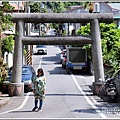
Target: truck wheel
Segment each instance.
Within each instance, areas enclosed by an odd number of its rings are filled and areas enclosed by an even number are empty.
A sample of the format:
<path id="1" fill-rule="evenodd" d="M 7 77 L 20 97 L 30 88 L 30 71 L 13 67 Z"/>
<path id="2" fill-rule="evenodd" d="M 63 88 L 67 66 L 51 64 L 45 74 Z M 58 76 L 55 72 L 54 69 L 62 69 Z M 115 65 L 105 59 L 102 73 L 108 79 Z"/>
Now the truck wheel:
<path id="1" fill-rule="evenodd" d="M 63 65 L 63 69 L 66 69 L 65 65 Z"/>
<path id="2" fill-rule="evenodd" d="M 89 67 L 88 71 L 89 69 L 89 74 L 92 75 L 94 75 L 93 64 L 91 60 L 89 63 Z"/>
<path id="3" fill-rule="evenodd" d="M 63 69 L 63 65 L 62 63 L 62 67 Z"/>
<path id="4" fill-rule="evenodd" d="M 66 68 L 67 73 L 70 74 L 70 72 L 68 68 Z"/>

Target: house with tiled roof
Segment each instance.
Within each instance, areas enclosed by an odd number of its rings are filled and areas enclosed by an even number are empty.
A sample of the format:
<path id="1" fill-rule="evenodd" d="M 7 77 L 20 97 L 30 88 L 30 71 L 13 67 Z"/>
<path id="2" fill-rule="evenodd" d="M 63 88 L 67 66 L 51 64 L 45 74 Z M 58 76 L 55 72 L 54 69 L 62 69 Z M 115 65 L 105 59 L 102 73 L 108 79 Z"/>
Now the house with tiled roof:
<path id="1" fill-rule="evenodd" d="M 113 13 L 116 17 L 116 15 L 120 15 L 120 3 L 109 3 L 101 2 L 97 3 L 95 1 L 93 7 L 94 11 L 92 12 L 95 12 L 96 7 L 100 14 L 101 13 Z M 62 13 L 87 13 L 90 11 L 86 8 L 85 10 L 83 6 L 69 6 L 67 10 Z"/>
<path id="2" fill-rule="evenodd" d="M 24 12 L 24 2 L 22 1 L 9 1 L 10 5 L 14 7 L 14 12 Z"/>
<path id="3" fill-rule="evenodd" d="M 9 3 L 13 8 L 14 6 L 14 8 L 13 12 L 24 12 L 24 2 L 22 1 L 9 1 Z M 2 5 L 2 1 L 0 1 L 0 7 Z"/>
<path id="4" fill-rule="evenodd" d="M 85 12 L 85 10 L 83 6 L 69 6 L 67 10 L 62 13 L 80 13 Z"/>
<path id="5" fill-rule="evenodd" d="M 116 15 L 120 15 L 120 3 L 105 3 L 101 2 L 99 3 L 100 5 L 100 12 L 103 13 L 113 13 L 116 17 Z"/>

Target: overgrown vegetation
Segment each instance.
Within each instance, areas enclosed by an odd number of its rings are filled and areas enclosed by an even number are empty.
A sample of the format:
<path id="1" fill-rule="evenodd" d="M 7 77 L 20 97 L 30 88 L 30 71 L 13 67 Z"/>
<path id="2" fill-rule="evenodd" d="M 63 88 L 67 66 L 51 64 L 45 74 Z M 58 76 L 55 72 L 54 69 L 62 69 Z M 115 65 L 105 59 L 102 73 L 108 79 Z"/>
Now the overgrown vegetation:
<path id="1" fill-rule="evenodd" d="M 0 83 L 2 83 L 7 77 L 8 73 L 7 72 L 7 68 L 8 70 L 7 64 L 4 63 L 4 59 L 2 58 L 0 58 Z"/>
<path id="2" fill-rule="evenodd" d="M 4 63 L 4 61 L 3 57 L 5 52 L 12 52 L 13 48 L 13 43 L 14 45 L 13 37 L 15 36 L 11 35 L 9 36 L 8 36 L 2 39 L 0 39 L 0 83 L 4 82 L 2 81 L 5 80 L 8 74 L 8 70 L 6 69 L 8 69 L 7 64 Z M 2 35 L 1 31 L 2 32 L 2 31 L 11 29 L 11 26 L 12 28 L 14 24 L 13 23 L 12 21 L 11 23 L 11 13 L 13 13 L 14 6 L 13 8 L 9 3 L 10 2 L 2 2 L 2 5 L 0 7 L 0 25 L 1 29 L 0 27 L 1 30 L 0 34 Z"/>
<path id="3" fill-rule="evenodd" d="M 43 4 L 45 4 L 45 6 L 47 6 L 48 10 L 51 9 L 52 11 L 51 12 L 53 12 L 53 13 L 62 13 L 64 11 L 68 9 L 68 6 L 77 6 L 77 5 L 82 5 L 82 2 L 43 2 Z M 50 12 L 48 11 L 48 12 Z"/>
<path id="4" fill-rule="evenodd" d="M 111 66 L 112 69 L 111 69 L 105 74 L 112 75 L 111 77 L 114 77 L 119 70 L 120 72 L 120 29 L 117 29 L 117 28 L 116 24 L 112 23 L 110 24 L 100 23 L 100 27 L 101 41 L 102 49 L 103 61 L 104 65 Z M 86 24 L 88 25 L 82 26 L 80 28 L 77 32 L 78 35 L 89 35 L 90 33 L 90 24 Z M 82 48 L 87 49 L 87 50 L 89 54 L 89 58 L 93 59 L 92 58 L 91 45 L 84 45 L 84 47 Z"/>
<path id="5" fill-rule="evenodd" d="M 14 35 L 8 35 L 10 36 L 6 36 L 6 37 L 2 39 L 2 54 L 3 56 L 6 51 L 8 53 L 13 52 L 14 39 L 13 41 L 14 37 Z"/>

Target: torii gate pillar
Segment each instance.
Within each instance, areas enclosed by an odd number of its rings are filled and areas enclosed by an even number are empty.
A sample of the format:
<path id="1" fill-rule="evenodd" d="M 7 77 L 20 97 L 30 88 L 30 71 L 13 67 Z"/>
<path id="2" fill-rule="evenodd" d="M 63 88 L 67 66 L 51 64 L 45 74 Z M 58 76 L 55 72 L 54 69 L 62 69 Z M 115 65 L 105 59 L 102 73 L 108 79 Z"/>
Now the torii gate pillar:
<path id="1" fill-rule="evenodd" d="M 17 31 L 15 38 L 14 54 L 13 63 L 12 78 L 13 82 L 12 80 L 12 83 L 10 83 L 9 88 L 9 96 L 23 96 L 24 94 L 24 84 L 25 83 L 21 82 L 22 76 L 21 77 L 22 73 L 22 63 L 23 59 L 22 61 L 23 57 L 23 47 L 22 40 L 21 40 L 23 36 L 24 30 L 24 23 L 21 19 L 21 21 L 18 21 L 16 24 L 16 33 Z"/>
<path id="2" fill-rule="evenodd" d="M 94 72 L 95 82 L 93 82 L 93 94 L 97 94 L 98 96 L 99 92 L 99 89 L 102 84 L 104 80 L 104 70 L 103 66 L 102 53 L 101 42 L 100 31 L 100 27 L 98 19 L 95 19 L 91 21 L 91 35 L 93 42 L 92 47 L 93 63 Z"/>

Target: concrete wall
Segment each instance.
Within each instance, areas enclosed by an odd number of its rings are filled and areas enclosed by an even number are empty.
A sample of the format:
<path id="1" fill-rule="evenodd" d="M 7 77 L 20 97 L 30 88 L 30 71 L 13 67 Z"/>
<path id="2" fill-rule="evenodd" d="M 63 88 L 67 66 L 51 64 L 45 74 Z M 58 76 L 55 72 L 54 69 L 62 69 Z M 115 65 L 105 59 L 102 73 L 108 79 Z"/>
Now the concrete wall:
<path id="1" fill-rule="evenodd" d="M 11 53 L 7 53 L 7 51 L 4 55 L 4 62 L 8 65 L 8 69 L 9 68 L 13 66 L 13 57 L 14 53 L 13 52 Z M 25 64 L 25 55 L 23 55 L 23 64 Z"/>
<path id="2" fill-rule="evenodd" d="M 6 52 L 4 56 L 4 62 L 8 65 L 8 69 L 9 68 L 13 66 L 13 53 L 8 53 Z"/>

